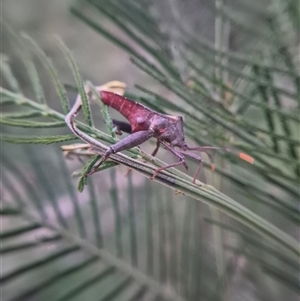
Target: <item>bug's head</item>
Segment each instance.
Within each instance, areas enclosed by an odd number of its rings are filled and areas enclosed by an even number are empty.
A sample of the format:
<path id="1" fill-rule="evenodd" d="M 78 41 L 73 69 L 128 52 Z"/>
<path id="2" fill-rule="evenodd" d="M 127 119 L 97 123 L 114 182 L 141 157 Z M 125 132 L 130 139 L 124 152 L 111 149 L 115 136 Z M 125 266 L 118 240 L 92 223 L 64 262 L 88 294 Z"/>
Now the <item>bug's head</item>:
<path id="1" fill-rule="evenodd" d="M 180 116 L 172 116 L 174 121 L 174 128 L 173 132 L 175 133 L 172 140 L 171 141 L 172 146 L 176 146 L 181 148 L 184 149 L 188 146 L 187 145 L 185 141 L 185 138 L 183 124 L 183 118 Z"/>
<path id="2" fill-rule="evenodd" d="M 152 127 L 156 134 L 156 137 L 161 140 L 169 143 L 173 146 L 177 146 L 178 147 L 183 148 L 186 146 L 183 127 L 183 120 L 181 116 L 172 116 L 166 115 L 164 116 L 156 115 L 154 119 L 153 120 Z"/>

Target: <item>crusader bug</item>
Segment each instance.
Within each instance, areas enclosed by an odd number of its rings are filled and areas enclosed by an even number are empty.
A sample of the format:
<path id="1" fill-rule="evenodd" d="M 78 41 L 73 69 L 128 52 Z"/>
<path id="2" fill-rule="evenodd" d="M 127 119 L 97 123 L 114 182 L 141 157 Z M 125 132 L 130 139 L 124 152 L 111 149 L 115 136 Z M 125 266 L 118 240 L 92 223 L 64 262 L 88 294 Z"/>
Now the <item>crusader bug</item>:
<path id="1" fill-rule="evenodd" d="M 159 172 L 182 164 L 186 170 L 189 170 L 184 157 L 189 157 L 198 161 L 199 164 L 193 179 L 194 184 L 200 171 L 203 161 L 201 156 L 190 151 L 206 152 L 213 166 L 212 158 L 209 152 L 211 150 L 222 150 L 232 152 L 230 149 L 211 146 L 191 147 L 185 142 L 183 123 L 183 118 L 180 116 L 175 116 L 158 113 L 140 104 L 118 94 L 111 92 L 102 90 L 98 87 L 96 88 L 103 103 L 108 106 L 116 110 L 124 116 L 130 123 L 116 120 L 113 120 L 113 124 L 117 129 L 117 133 L 125 132 L 131 135 L 129 135 L 108 148 L 98 163 L 89 175 L 95 172 L 100 165 L 109 158 L 110 155 L 138 146 L 153 137 L 157 139 L 156 147 L 152 153 L 152 157 L 156 155 L 161 145 L 163 146 L 179 159 L 179 161 L 156 169 L 152 175 L 151 179 L 155 178 Z M 80 138 L 88 143 L 93 147 L 97 147 L 97 142 L 87 139 L 87 135 L 78 130 L 74 123 L 74 119 L 81 108 L 82 103 L 79 95 L 74 106 L 65 118 L 66 122 L 71 130 Z M 250 163 L 253 163 L 253 158 L 243 153 L 238 153 L 240 158 Z"/>

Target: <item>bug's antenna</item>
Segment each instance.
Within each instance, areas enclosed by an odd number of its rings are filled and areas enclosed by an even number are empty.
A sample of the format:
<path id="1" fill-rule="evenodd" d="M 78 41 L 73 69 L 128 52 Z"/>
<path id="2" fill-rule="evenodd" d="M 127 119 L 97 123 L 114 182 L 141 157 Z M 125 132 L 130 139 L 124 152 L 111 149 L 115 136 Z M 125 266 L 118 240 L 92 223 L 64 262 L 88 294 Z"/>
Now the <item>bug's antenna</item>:
<path id="1" fill-rule="evenodd" d="M 207 153 L 207 154 L 211 159 L 211 155 L 209 154 L 208 153 L 209 150 L 222 150 L 227 152 L 234 153 L 239 156 L 239 158 L 251 164 L 255 163 L 254 162 L 254 158 L 247 154 L 242 152 L 238 152 L 238 153 L 234 151 L 227 148 L 218 147 L 210 146 L 203 146 L 201 147 L 189 147 L 186 149 L 190 150 L 201 151 Z M 212 165 L 213 167 L 213 164 Z"/>

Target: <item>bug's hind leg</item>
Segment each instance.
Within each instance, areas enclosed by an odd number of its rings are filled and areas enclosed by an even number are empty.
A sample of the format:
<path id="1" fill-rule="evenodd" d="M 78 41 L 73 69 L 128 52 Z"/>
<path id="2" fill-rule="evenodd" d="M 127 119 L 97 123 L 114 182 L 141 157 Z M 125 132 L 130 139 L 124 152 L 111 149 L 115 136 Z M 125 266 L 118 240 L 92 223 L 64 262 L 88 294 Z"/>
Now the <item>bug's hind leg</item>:
<path id="1" fill-rule="evenodd" d="M 104 154 L 97 165 L 95 165 L 93 169 L 88 175 L 90 175 L 94 173 L 99 168 L 102 163 L 108 159 L 111 154 L 113 154 L 126 150 L 128 150 L 139 145 L 144 142 L 151 138 L 154 134 L 154 132 L 150 131 L 140 131 L 132 134 L 117 142 L 113 145 L 112 144 Z"/>

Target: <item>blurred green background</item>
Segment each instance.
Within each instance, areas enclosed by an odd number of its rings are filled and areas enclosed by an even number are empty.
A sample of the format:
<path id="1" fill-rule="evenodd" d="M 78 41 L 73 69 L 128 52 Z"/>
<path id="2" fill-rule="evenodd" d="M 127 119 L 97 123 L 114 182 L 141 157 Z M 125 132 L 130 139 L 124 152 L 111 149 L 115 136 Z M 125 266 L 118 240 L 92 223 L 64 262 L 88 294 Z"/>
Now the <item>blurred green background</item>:
<path id="1" fill-rule="evenodd" d="M 50 145 L 1 143 L 1 300 L 192 300 L 297 300 L 299 296 L 299 257 L 286 248 L 282 241 L 288 241 L 295 246 L 299 240 L 299 106 L 300 99 L 299 50 L 299 2 L 294 0 L 252 1 L 193 0 L 181 1 L 86 1 L 2 0 L 1 86 L 14 94 L 1 93 L 1 110 L 3 114 L 1 129 L 2 137 L 53 136 L 70 134 L 68 127 L 48 128 L 15 127 L 11 119 L 25 121 L 25 111 L 18 117 L 10 115 L 21 111 L 17 102 L 22 95 L 36 101 L 37 95 L 34 91 L 28 66 L 21 60 L 24 53 L 30 53 L 49 107 L 62 113 L 60 102 L 49 73 L 25 41 L 22 47 L 11 31 L 28 33 L 52 61 L 63 84 L 76 85 L 64 54 L 55 41 L 54 35 L 58 35 L 73 53 L 83 79 L 91 81 L 95 86 L 114 80 L 126 82 L 128 95 L 154 109 L 183 116 L 186 124 L 187 141 L 192 144 L 227 146 L 247 152 L 255 158 L 255 165 L 251 166 L 226 153 L 214 154 L 216 173 L 211 171 L 207 163 L 198 178 L 225 194 L 224 208 L 213 206 L 212 200 L 199 197 L 189 197 L 167 187 L 123 166 L 114 167 L 94 174 L 81 194 L 77 190 L 77 178 L 71 175 L 85 164 L 87 159 L 63 155 L 60 146 L 71 142 Z M 91 109 L 96 128 L 108 133 L 99 108 L 94 102 Z M 274 236 L 257 233 L 258 227 L 248 228 L 257 215 L 263 228 L 275 229 Z M 247 210 L 248 216 L 229 215 L 230 206 Z M 166 163 L 175 159 L 164 149 L 157 156 Z M 150 141 L 142 145 L 142 150 L 151 153 L 156 141 Z M 68 89 L 68 95 L 71 105 L 75 101 L 76 93 Z M 197 167 L 196 162 L 188 161 L 190 176 Z M 113 117 L 119 117 L 118 113 L 110 111 Z M 38 119 L 28 118 L 43 123 L 40 115 Z"/>

